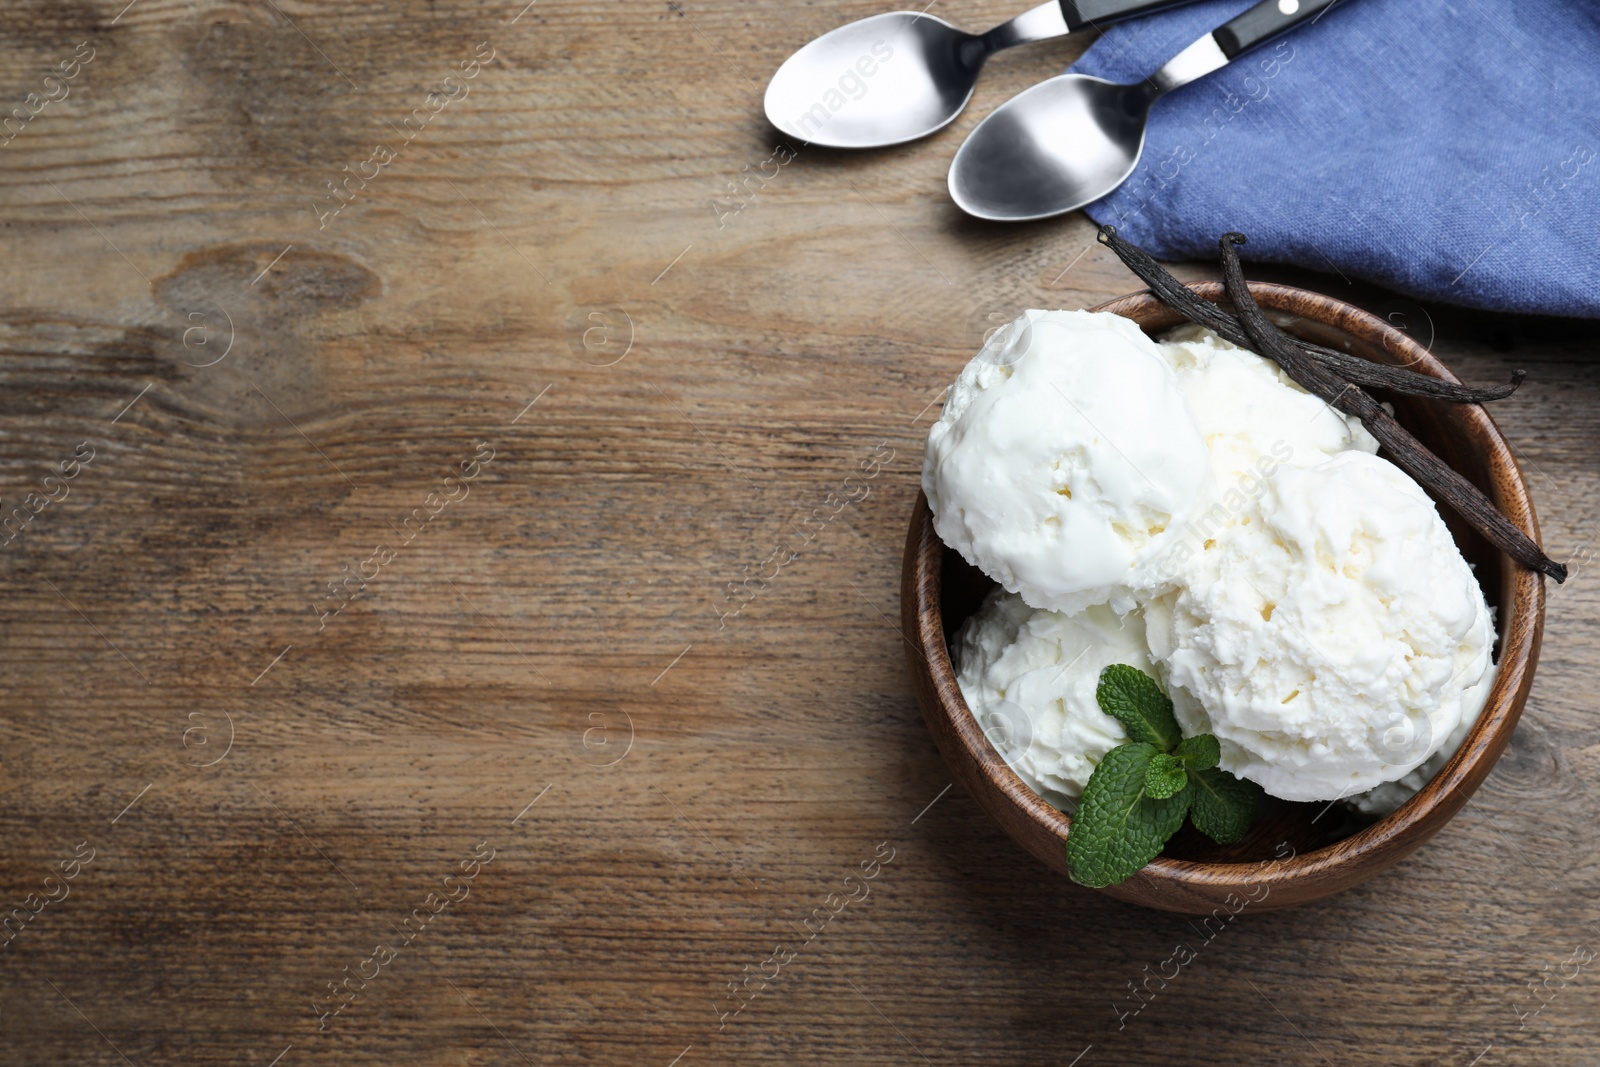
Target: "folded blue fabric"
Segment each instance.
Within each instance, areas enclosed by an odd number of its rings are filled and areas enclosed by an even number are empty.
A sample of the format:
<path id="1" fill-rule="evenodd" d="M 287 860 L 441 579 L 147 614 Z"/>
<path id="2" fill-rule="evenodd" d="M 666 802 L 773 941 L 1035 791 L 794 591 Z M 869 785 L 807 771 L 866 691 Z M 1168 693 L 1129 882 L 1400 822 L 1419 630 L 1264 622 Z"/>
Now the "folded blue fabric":
<path id="1" fill-rule="evenodd" d="M 1232 229 L 1249 236 L 1243 255 L 1367 278 L 1408 294 L 1484 309 L 1600 317 L 1600 7 L 1583 0 L 1341 0 L 1317 18 L 1161 100 L 1153 109 L 1144 154 L 1132 178 L 1086 212 L 1162 259 L 1215 258 L 1217 238 Z M 1188 44 L 1251 5 L 1243 0 L 1208 0 L 1110 28 L 1071 69 L 1116 81 L 1139 81 Z"/>

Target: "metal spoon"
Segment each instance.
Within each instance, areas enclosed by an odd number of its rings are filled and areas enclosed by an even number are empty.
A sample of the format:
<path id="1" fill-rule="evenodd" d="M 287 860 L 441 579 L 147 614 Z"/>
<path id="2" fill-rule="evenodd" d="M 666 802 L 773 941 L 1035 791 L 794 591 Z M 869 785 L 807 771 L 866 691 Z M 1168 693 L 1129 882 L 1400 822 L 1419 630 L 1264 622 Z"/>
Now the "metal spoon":
<path id="1" fill-rule="evenodd" d="M 987 57 L 1001 50 L 1152 12 L 1187 0 L 1051 0 L 981 35 L 965 33 L 940 18 L 917 12 L 890 12 L 856 21 L 822 35 L 791 55 L 773 76 L 765 95 L 765 112 L 770 122 L 784 133 L 810 143 L 841 148 L 882 147 L 914 140 L 944 127 L 964 109 Z"/>
<path id="2" fill-rule="evenodd" d="M 1132 173 L 1142 152 L 1149 109 L 1161 96 L 1225 66 L 1238 55 L 1319 14 L 1337 0 L 1264 0 L 1184 49 L 1143 82 L 1128 86 L 1081 74 L 1061 75 L 1028 89 L 1004 103 L 977 125 L 953 158 L 948 181 L 951 196 L 964 211 L 980 218 L 999 221 L 1028 221 L 1067 213 L 1111 193 Z"/>

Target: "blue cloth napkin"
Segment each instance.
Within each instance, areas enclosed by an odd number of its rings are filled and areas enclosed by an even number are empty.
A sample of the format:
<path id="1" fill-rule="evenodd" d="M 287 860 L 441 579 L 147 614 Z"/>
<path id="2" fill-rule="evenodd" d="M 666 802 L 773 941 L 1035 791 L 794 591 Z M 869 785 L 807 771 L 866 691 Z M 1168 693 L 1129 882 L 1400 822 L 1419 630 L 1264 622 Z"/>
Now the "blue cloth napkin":
<path id="1" fill-rule="evenodd" d="M 1219 235 L 1233 229 L 1248 235 L 1242 255 L 1366 278 L 1414 296 L 1485 309 L 1600 317 L 1600 5 L 1576 0 L 1341 0 L 1318 17 L 1160 101 L 1152 111 L 1145 151 L 1136 171 L 1120 189 L 1085 210 L 1162 259 L 1215 259 Z M 1209 0 L 1111 27 L 1071 69 L 1116 81 L 1139 81 L 1188 44 L 1251 5 L 1245 0 Z"/>

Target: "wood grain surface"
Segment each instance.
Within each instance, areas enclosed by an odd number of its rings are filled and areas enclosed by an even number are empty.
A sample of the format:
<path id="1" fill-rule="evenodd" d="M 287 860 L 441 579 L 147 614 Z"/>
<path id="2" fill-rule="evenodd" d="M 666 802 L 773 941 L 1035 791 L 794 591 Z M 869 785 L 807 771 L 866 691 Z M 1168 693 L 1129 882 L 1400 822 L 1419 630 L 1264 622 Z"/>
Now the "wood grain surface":
<path id="1" fill-rule="evenodd" d="M 1330 275 L 1254 269 L 1391 315 L 1471 382 L 1526 367 L 1530 383 L 1495 411 L 1525 465 L 1551 554 L 1574 563 L 1574 578 L 1551 593 L 1539 678 L 1510 750 L 1475 799 L 1421 852 L 1364 886 L 1302 910 L 1240 915 L 1218 932 L 1076 889 L 1022 852 L 951 781 L 914 705 L 896 625 L 900 553 L 928 424 L 943 387 L 990 330 L 1028 306 L 1086 307 L 1137 287 L 1078 217 L 1010 229 L 963 220 L 943 193 L 948 158 L 985 109 L 1069 61 L 1081 40 L 997 58 L 967 115 L 928 141 L 860 156 L 780 144 L 759 115 L 764 78 L 799 43 L 875 5 L 684 0 L 382 1 L 11 0 L 0 8 L 0 100 L 24 113 L 0 137 L 0 523 L 0 917 L 0 1057 L 8 1064 L 934 1064 L 1593 1064 L 1600 1033 L 1595 704 L 1600 385 L 1590 326 L 1452 313 Z M 934 11 L 976 28 L 1015 12 L 984 0 Z"/>

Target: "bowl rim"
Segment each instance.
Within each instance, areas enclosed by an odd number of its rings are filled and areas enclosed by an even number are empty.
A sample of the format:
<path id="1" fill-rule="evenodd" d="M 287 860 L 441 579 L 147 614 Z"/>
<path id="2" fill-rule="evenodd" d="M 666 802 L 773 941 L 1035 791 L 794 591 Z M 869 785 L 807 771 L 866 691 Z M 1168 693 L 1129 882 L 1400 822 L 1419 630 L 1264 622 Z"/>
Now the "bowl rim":
<path id="1" fill-rule="evenodd" d="M 1313 899 L 1359 883 L 1417 849 L 1464 805 L 1498 760 L 1519 719 L 1533 677 L 1541 641 L 1546 596 L 1543 577 L 1500 553 L 1499 653 L 1494 684 L 1476 721 L 1453 758 L 1427 783 L 1395 811 L 1338 842 L 1286 858 L 1236 862 L 1181 860 L 1159 856 L 1129 881 L 1100 890 L 1114 896 L 1176 910 L 1193 910 L 1178 901 L 1163 901 L 1179 886 L 1202 892 L 1203 900 L 1217 900 L 1218 891 L 1283 886 L 1313 877 L 1327 888 L 1302 899 Z M 941 571 L 946 548 L 935 532 L 926 495 L 919 490 L 906 546 L 904 594 L 911 670 L 924 661 L 933 688 L 923 708 L 931 716 L 934 703 L 990 786 L 1057 841 L 1054 858 L 1022 843 L 1055 869 L 1065 871 L 1064 844 L 1072 819 L 1026 785 L 989 743 L 961 695 L 943 631 Z M 1443 362 L 1385 320 L 1334 297 L 1277 283 L 1249 282 L 1249 289 L 1264 311 L 1289 314 L 1337 330 L 1358 344 L 1386 350 L 1401 365 L 1452 382 L 1460 381 Z M 1507 518 L 1536 541 L 1540 537 L 1533 504 L 1511 448 L 1483 405 L 1453 404 L 1454 417 L 1484 465 L 1490 497 Z M 1149 309 L 1169 310 L 1147 289 L 1105 301 L 1089 310 L 1133 317 L 1130 312 Z M 1198 282 L 1187 286 L 1211 302 L 1227 303 L 1221 282 Z M 938 591 L 930 612 L 924 593 Z M 1366 338 L 1383 337 L 1381 347 Z"/>

